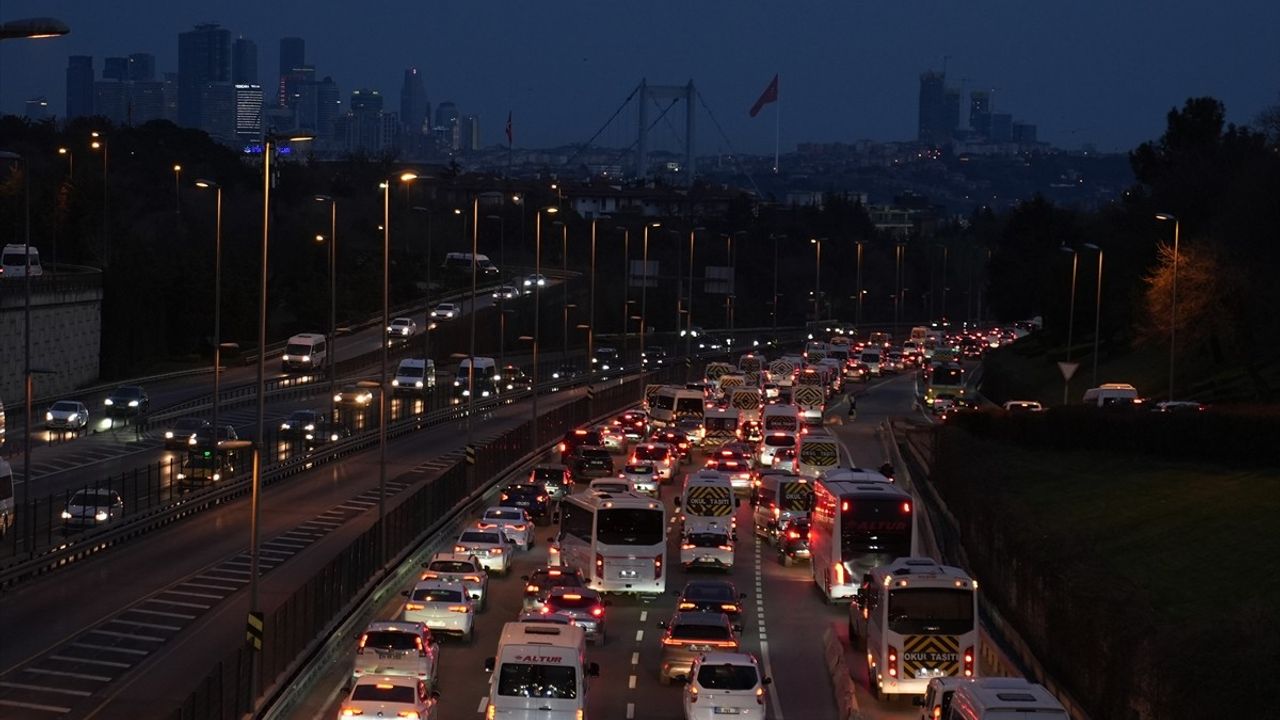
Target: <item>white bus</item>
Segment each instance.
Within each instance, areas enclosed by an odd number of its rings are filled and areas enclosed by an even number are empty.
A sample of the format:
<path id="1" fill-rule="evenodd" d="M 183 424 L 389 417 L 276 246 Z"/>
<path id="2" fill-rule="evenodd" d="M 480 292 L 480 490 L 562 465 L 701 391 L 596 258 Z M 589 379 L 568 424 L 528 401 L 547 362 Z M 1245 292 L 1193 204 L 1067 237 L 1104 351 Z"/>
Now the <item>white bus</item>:
<path id="1" fill-rule="evenodd" d="M 560 528 L 550 552 L 549 564 L 579 568 L 587 580 L 588 587 L 603 593 L 621 593 L 654 596 L 665 593 L 667 554 L 666 532 L 667 520 L 665 506 L 661 501 L 631 493 L 615 494 L 596 494 L 584 493 L 566 497 L 560 505 Z"/>
<path id="2" fill-rule="evenodd" d="M 674 386 L 666 386 L 658 390 L 651 398 L 649 413 L 651 425 L 656 428 L 674 427 L 679 419 L 688 418 L 704 419 L 704 395 L 700 391 Z"/>
<path id="3" fill-rule="evenodd" d="M 820 479 L 814 487 L 814 508 L 811 512 L 810 541 L 813 578 L 829 602 L 853 599 L 865 573 L 876 567 L 915 554 L 916 540 L 912 496 L 900 487 L 890 483 Z"/>
<path id="4" fill-rule="evenodd" d="M 818 429 L 800 435 L 797 445 L 796 458 L 796 472 L 799 476 L 815 479 L 839 467 L 840 455 L 840 445 L 837 439 L 823 430 Z"/>
<path id="5" fill-rule="evenodd" d="M 942 565 L 928 557 L 906 557 L 865 573 L 850 609 L 849 630 L 851 636 L 866 639 L 868 674 L 873 695 L 923 695 L 930 680 L 939 677 L 973 678 L 977 676 L 977 655 L 979 632 L 977 582 L 961 569 Z"/>

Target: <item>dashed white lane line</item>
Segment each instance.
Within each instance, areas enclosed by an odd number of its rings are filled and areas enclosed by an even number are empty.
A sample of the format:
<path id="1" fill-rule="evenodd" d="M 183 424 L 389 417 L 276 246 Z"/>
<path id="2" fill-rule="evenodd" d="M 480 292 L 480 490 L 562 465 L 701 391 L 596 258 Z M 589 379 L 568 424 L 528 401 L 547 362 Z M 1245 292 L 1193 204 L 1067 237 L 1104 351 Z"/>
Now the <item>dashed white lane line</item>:
<path id="1" fill-rule="evenodd" d="M 645 610 L 640 612 L 640 622 L 643 622 L 642 623 L 647 621 L 647 610 Z"/>
<path id="2" fill-rule="evenodd" d="M 41 704 L 7 700 L 0 700 L 0 706 L 14 707 L 32 710 L 38 710 L 60 714 L 65 714 L 71 712 L 71 708 Z"/>
<path id="3" fill-rule="evenodd" d="M 50 655 L 49 659 L 69 662 L 82 663 L 125 669 L 132 666 L 127 663 L 100 660 L 62 655 Z"/>
<path id="4" fill-rule="evenodd" d="M 488 696 L 482 696 L 482 697 L 477 708 L 477 713 L 484 713 L 487 707 L 489 700 Z"/>
<path id="5" fill-rule="evenodd" d="M 764 614 L 764 606 L 762 582 L 763 578 L 761 564 L 761 540 L 757 535 L 754 543 L 756 558 L 756 588 L 755 597 L 757 605 L 758 619 L 758 632 L 760 644 L 760 652 L 762 663 L 766 676 L 773 677 L 768 649 L 767 630 Z M 777 684 L 773 685 L 768 693 L 773 713 L 773 720 L 784 720 Z"/>
<path id="6" fill-rule="evenodd" d="M 635 638 L 635 642 L 639 643 L 643 641 L 644 634 L 644 630 L 637 630 Z"/>
<path id="7" fill-rule="evenodd" d="M 628 689 L 635 689 L 637 682 L 637 676 L 633 674 L 629 676 L 628 683 Z"/>
<path id="8" fill-rule="evenodd" d="M 635 708 L 633 703 L 627 703 L 626 708 L 626 720 L 633 720 L 634 716 Z"/>
<path id="9" fill-rule="evenodd" d="M 633 652 L 631 659 L 631 665 L 638 665 L 639 661 L 639 652 Z"/>
<path id="10" fill-rule="evenodd" d="M 114 678 L 106 676 L 43 669 L 27 667 L 23 669 L 24 672 L 41 675 L 47 675 L 61 677 L 65 677 L 102 682 L 109 682 Z"/>

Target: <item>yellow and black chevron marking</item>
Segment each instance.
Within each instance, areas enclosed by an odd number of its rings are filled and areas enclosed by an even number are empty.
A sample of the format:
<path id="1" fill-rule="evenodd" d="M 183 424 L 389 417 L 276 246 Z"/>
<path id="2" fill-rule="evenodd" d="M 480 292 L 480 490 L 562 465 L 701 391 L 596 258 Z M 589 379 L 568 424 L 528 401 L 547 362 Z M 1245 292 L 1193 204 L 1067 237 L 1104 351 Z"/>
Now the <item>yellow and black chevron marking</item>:
<path id="1" fill-rule="evenodd" d="M 726 363 L 709 363 L 705 369 L 705 374 L 708 380 L 715 382 L 722 376 L 728 373 L 733 372 L 734 368 L 730 365 Z"/>
<path id="2" fill-rule="evenodd" d="M 783 509 L 791 511 L 807 511 L 810 507 L 813 490 L 810 484 L 793 482 L 782 485 Z"/>
<path id="3" fill-rule="evenodd" d="M 732 397 L 732 402 L 733 406 L 739 409 L 748 409 L 759 408 L 760 400 L 758 393 L 743 392 L 745 393 L 735 393 Z"/>
<path id="4" fill-rule="evenodd" d="M 802 385 L 793 389 L 793 401 L 796 405 L 808 407 L 818 405 L 822 403 L 824 393 L 820 387 L 808 385 Z"/>
<path id="5" fill-rule="evenodd" d="M 810 465 L 822 467 L 829 466 L 834 466 L 838 464 L 838 449 L 833 444 L 802 444 L 799 453 L 800 462 Z"/>
<path id="6" fill-rule="evenodd" d="M 733 502 L 731 498 L 731 492 L 728 488 L 712 486 L 695 486 L 688 488 L 686 495 L 686 511 L 690 514 L 698 516 L 726 516 L 731 514 L 733 509 Z"/>
<path id="7" fill-rule="evenodd" d="M 961 661 L 958 638 L 954 636 L 926 635 L 906 636 L 902 654 L 904 671 L 903 676 L 909 678 L 916 677 L 919 670 L 940 671 L 946 676 L 959 675 Z"/>
<path id="8" fill-rule="evenodd" d="M 741 386 L 745 384 L 745 379 L 740 375 L 726 375 L 719 378 L 719 382 L 721 389 Z"/>

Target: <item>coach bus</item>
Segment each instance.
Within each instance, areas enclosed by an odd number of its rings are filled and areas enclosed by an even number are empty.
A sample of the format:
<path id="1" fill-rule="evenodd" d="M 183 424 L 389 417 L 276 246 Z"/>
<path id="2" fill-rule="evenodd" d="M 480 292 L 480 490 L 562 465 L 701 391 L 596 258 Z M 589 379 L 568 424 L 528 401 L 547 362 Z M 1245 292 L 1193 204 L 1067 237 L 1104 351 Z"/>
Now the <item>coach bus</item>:
<path id="1" fill-rule="evenodd" d="M 914 554 L 916 543 L 912 496 L 897 485 L 873 480 L 844 480 L 837 473 L 834 478 L 819 477 L 814 488 L 814 507 L 811 513 L 810 542 L 813 578 L 829 602 L 849 600 L 854 597 L 864 575 L 876 567 Z"/>
<path id="2" fill-rule="evenodd" d="M 655 596 L 665 593 L 666 583 L 667 548 L 666 537 L 667 519 L 665 507 L 660 501 L 630 493 L 608 494 L 583 493 L 569 496 L 560 503 L 560 528 L 550 552 L 549 564 L 579 568 L 586 579 L 588 587 L 598 592 Z"/>

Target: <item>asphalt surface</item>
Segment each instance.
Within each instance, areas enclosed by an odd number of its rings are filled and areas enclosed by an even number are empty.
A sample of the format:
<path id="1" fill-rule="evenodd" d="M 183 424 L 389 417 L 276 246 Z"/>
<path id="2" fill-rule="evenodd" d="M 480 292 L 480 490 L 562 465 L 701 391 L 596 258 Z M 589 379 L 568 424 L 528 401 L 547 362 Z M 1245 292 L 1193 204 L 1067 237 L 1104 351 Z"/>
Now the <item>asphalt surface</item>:
<path id="1" fill-rule="evenodd" d="M 734 565 L 730 572 L 686 570 L 669 560 L 667 594 L 651 602 L 616 596 L 606 612 L 607 641 L 603 646 L 588 645 L 588 660 L 600 664 L 601 676 L 590 686 L 588 718 L 665 720 L 683 717 L 681 685 L 662 686 L 658 680 L 661 632 L 655 624 L 672 616 L 677 593 L 689 578 L 729 579 L 747 596 L 743 614 L 742 651 L 755 653 L 774 682 L 767 694 L 769 719 L 836 718 L 837 712 L 820 638 L 829 626 L 847 641 L 847 605 L 829 606 L 817 590 L 807 563 L 782 567 L 771 545 L 753 537 L 750 505 L 744 502 L 737 512 L 739 532 Z M 509 576 L 490 578 L 488 608 L 477 616 L 475 636 L 470 643 L 443 637 L 439 669 L 439 718 L 483 717 L 488 691 L 488 676 L 483 669 L 484 660 L 494 654 L 502 625 L 515 619 L 521 608 L 523 582 L 518 578 L 546 561 L 546 542 L 556 529 L 544 526 L 533 549 L 517 556 Z M 885 460 L 874 428 L 886 417 L 912 413 L 913 380 L 906 374 L 860 386 L 857 418 L 849 422 L 843 400 L 829 407 L 826 423 L 843 445 L 842 464 L 876 468 Z M 337 717 L 351 669 L 346 664 L 334 669 L 292 717 L 299 719 Z M 859 702 L 865 718 L 919 718 L 919 709 L 903 701 L 883 702 L 872 700 L 867 692 L 865 663 L 852 650 L 845 655 L 859 685 Z M 392 601 L 380 610 L 379 618 L 395 619 L 401 602 Z M 663 487 L 662 496 L 669 508 L 681 481 Z M 677 531 L 668 535 L 669 558 L 678 557 Z M 701 466 L 700 452 L 684 471 Z"/>

